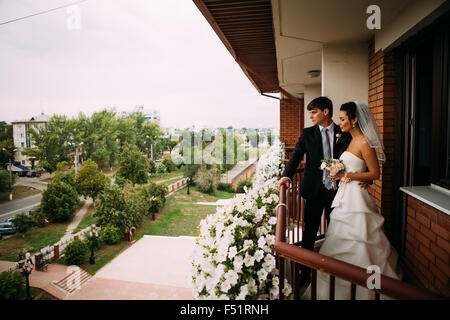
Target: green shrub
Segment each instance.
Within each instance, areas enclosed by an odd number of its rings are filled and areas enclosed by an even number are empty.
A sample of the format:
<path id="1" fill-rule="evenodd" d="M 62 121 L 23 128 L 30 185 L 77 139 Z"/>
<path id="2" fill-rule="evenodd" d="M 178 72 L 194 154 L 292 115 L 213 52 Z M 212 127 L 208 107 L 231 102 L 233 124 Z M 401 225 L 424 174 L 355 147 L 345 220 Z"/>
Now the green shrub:
<path id="1" fill-rule="evenodd" d="M 103 228 L 102 229 L 99 236 L 102 243 L 105 243 L 111 245 L 118 243 L 120 240 L 119 229 L 116 227 L 110 224 L 109 224 Z"/>
<path id="2" fill-rule="evenodd" d="M 45 227 L 46 222 L 46 218 L 45 215 L 40 208 L 32 212 L 31 213 L 30 215 L 34 222 L 36 226 L 41 227 Z"/>
<path id="3" fill-rule="evenodd" d="M 217 190 L 221 191 L 230 192 L 228 193 L 233 193 L 235 192 L 232 186 L 232 185 L 220 182 L 219 183 L 217 187 Z"/>
<path id="4" fill-rule="evenodd" d="M 150 159 L 149 160 L 149 173 L 151 174 L 155 174 L 157 169 L 157 166 L 154 160 Z"/>
<path id="5" fill-rule="evenodd" d="M 43 193 L 41 203 L 41 209 L 46 215 L 49 220 L 53 222 L 64 222 L 69 220 L 72 216 L 76 210 L 79 203 L 79 199 L 78 194 L 75 188 L 68 183 L 61 180 L 56 180 L 47 186 L 47 189 Z"/>
<path id="6" fill-rule="evenodd" d="M 81 240 L 75 240 L 70 243 L 67 246 L 64 251 L 65 263 L 68 265 L 77 265 L 79 266 L 87 262 L 89 255 L 89 248 L 87 243 Z"/>
<path id="7" fill-rule="evenodd" d="M 5 271 L 0 274 L 0 300 L 18 300 L 25 295 L 25 288 L 24 286 L 25 282 L 24 276 L 20 272 L 16 270 L 17 271 Z"/>
<path id="8" fill-rule="evenodd" d="M 114 184 L 120 187 L 121 188 L 123 188 L 125 185 L 127 181 L 126 179 L 120 176 L 116 175 L 115 174 Z"/>
<path id="9" fill-rule="evenodd" d="M 14 174 L 12 174 L 11 176 L 9 171 L 4 169 L 0 169 L 0 192 L 10 191 L 10 178 L 11 180 L 11 186 L 13 186 L 17 178 L 18 177 Z"/>
<path id="10" fill-rule="evenodd" d="M 33 218 L 28 215 L 24 213 L 20 213 L 22 214 L 17 214 L 12 221 L 14 227 L 18 233 L 25 233 L 31 229 L 35 224 Z"/>
<path id="11" fill-rule="evenodd" d="M 217 187 L 219 181 L 219 177 L 217 168 L 215 167 L 211 169 L 208 170 L 205 165 L 202 165 L 197 171 L 194 177 L 193 176 L 193 180 L 198 187 L 199 187 L 200 191 L 209 194 L 214 193 Z"/>
<path id="12" fill-rule="evenodd" d="M 167 172 L 167 168 L 164 164 L 164 163 L 161 162 L 158 166 L 157 169 L 157 174 L 167 173 L 165 172 Z"/>
<path id="13" fill-rule="evenodd" d="M 162 162 L 166 167 L 168 173 L 169 171 L 169 173 L 176 170 L 177 167 L 176 166 L 171 159 L 171 157 L 170 156 L 166 156 Z"/>
<path id="14" fill-rule="evenodd" d="M 247 179 L 245 180 L 239 181 L 237 185 L 237 189 L 236 192 L 239 193 L 244 193 L 244 186 L 248 187 L 247 188 L 247 189 L 252 187 L 252 183 L 251 179 Z"/>

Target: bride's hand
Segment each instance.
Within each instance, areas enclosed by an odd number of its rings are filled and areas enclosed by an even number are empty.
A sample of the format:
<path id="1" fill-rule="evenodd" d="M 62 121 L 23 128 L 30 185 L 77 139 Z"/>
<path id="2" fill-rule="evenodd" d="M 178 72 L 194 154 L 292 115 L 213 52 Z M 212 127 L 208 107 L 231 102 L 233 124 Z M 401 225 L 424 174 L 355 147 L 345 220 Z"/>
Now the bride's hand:
<path id="1" fill-rule="evenodd" d="M 329 173 L 328 176 L 328 177 L 332 182 L 337 181 L 344 177 L 344 174 L 343 173 L 339 173 L 337 174 L 333 176 L 332 177 Z"/>

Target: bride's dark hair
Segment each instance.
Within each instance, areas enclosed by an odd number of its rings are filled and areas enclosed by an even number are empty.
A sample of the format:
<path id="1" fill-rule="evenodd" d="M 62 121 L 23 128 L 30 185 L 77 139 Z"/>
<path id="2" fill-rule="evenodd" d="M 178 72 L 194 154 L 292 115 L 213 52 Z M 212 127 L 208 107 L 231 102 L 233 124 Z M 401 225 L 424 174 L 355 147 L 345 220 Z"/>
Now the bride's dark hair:
<path id="1" fill-rule="evenodd" d="M 342 104 L 340 108 L 340 111 L 345 111 L 350 121 L 356 118 L 356 104 L 353 102 L 348 102 L 343 104 Z M 359 124 L 357 121 L 357 125 L 359 126 Z"/>

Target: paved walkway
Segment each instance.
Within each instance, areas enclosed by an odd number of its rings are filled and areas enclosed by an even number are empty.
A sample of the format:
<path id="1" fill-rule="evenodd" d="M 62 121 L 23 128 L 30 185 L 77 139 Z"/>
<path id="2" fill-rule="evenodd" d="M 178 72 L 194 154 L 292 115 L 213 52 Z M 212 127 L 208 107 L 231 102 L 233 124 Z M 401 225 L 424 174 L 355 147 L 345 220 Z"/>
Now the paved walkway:
<path id="1" fill-rule="evenodd" d="M 254 158 L 246 161 L 241 161 L 236 164 L 232 169 L 222 175 L 220 182 L 223 183 L 229 184 L 233 183 L 233 181 L 244 173 L 251 167 L 257 163 L 258 159 Z"/>
<path id="2" fill-rule="evenodd" d="M 193 299 L 190 271 L 190 256 L 194 249 L 195 237 L 176 237 L 144 236 L 132 246 L 126 250 L 97 272 L 97 274 L 79 289 L 64 298 L 66 300 L 108 300 L 112 299 L 129 300 L 188 300 Z"/>
<path id="3" fill-rule="evenodd" d="M 221 205 L 225 205 L 230 202 L 234 200 L 232 199 L 220 199 L 215 202 L 198 202 L 195 204 L 206 205 L 217 206 Z"/>

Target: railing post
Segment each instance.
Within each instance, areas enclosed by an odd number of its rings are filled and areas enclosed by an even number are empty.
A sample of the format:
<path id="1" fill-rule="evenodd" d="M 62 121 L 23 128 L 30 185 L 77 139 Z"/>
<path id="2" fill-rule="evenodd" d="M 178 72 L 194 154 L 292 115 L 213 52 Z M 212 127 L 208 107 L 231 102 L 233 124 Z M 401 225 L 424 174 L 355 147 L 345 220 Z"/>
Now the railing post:
<path id="1" fill-rule="evenodd" d="M 54 260 L 60 259 L 59 258 L 59 244 L 55 244 L 54 247 Z"/>
<path id="2" fill-rule="evenodd" d="M 35 270 L 40 271 L 41 271 L 42 267 L 41 269 L 41 253 L 38 253 L 34 255 L 35 259 Z"/>

